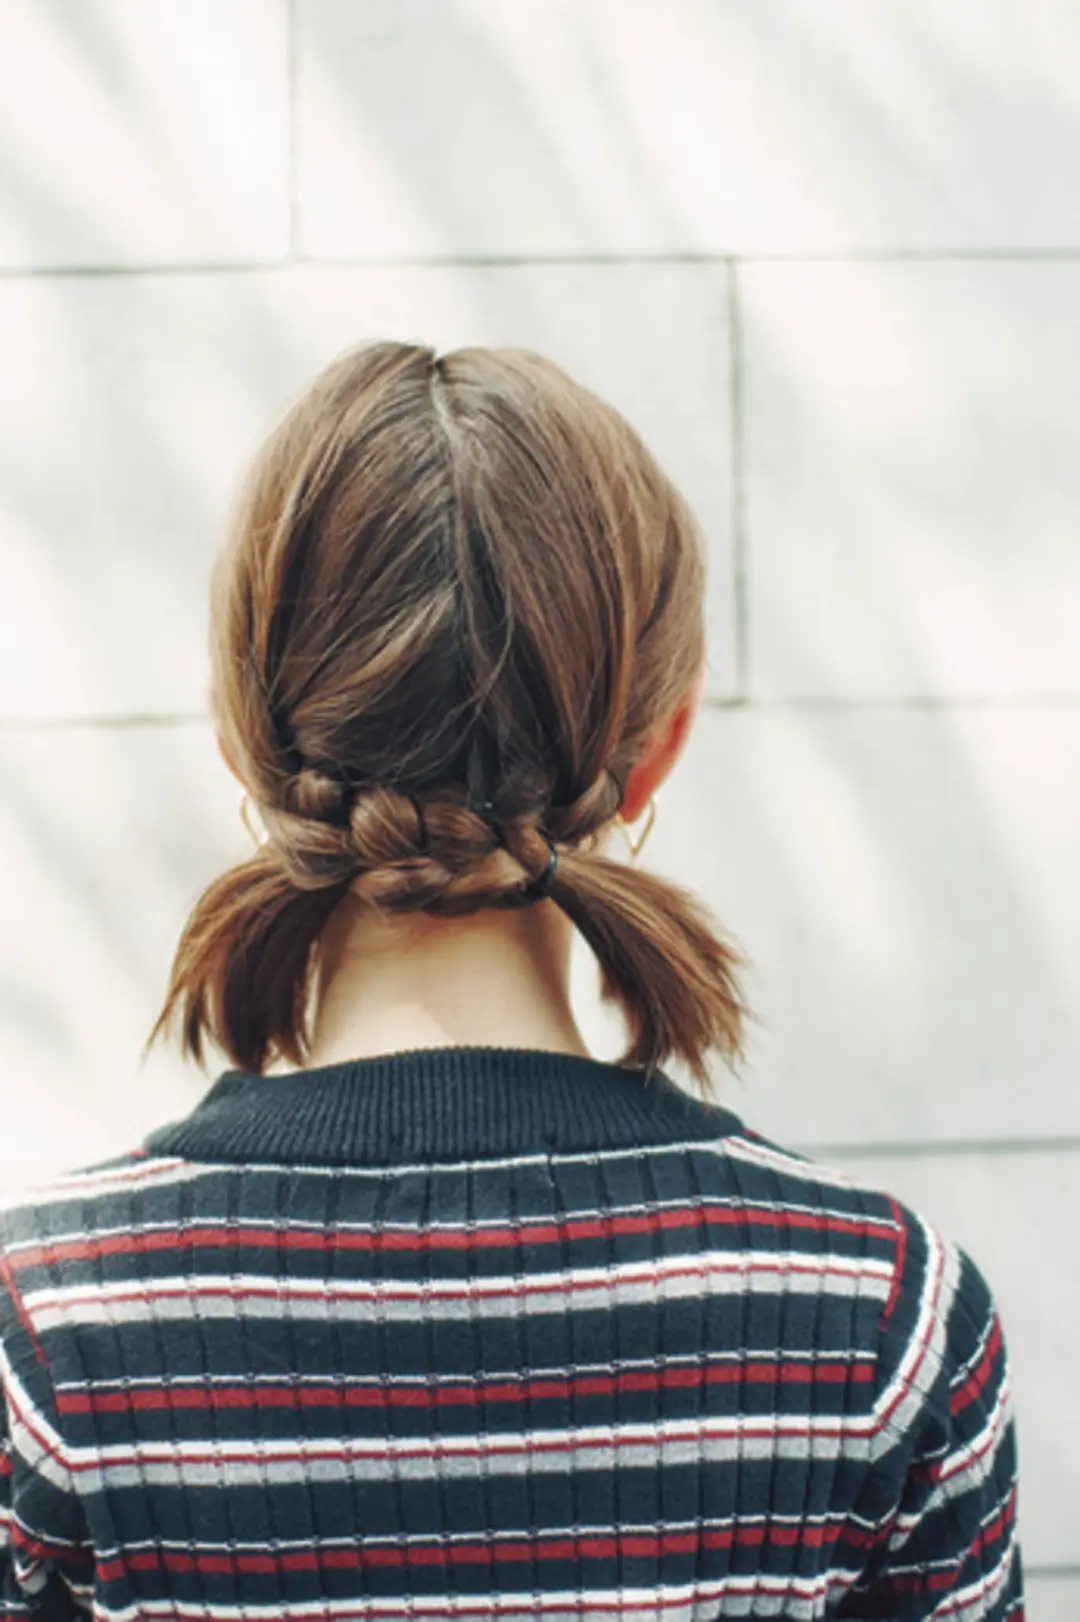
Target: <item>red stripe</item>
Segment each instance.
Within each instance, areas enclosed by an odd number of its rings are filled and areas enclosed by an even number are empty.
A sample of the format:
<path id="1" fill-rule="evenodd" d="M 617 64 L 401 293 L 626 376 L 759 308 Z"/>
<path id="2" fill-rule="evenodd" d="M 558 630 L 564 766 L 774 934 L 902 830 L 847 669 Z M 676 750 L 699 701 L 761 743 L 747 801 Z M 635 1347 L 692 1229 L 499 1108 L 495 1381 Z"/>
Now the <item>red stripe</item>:
<path id="1" fill-rule="evenodd" d="M 889 1203 L 896 1225 L 896 1244 L 894 1260 L 894 1271 L 892 1288 L 881 1321 L 887 1323 L 894 1310 L 901 1291 L 907 1250 L 907 1226 L 899 1206 L 895 1199 L 890 1196 Z"/>
<path id="2" fill-rule="evenodd" d="M 24 1428 L 45 1456 L 51 1459 L 65 1472 L 70 1473 L 69 1461 L 63 1457 L 55 1446 L 51 1444 L 32 1421 L 29 1416 L 19 1405 L 10 1385 L 6 1392 L 7 1403 L 12 1415 Z"/>
<path id="3" fill-rule="evenodd" d="M 34 1347 L 37 1359 L 43 1366 L 48 1367 L 47 1361 L 32 1321 L 26 1310 L 14 1276 L 14 1266 L 12 1260 L 4 1249 L 0 1246 L 0 1283 L 9 1295 L 18 1321 Z"/>
<path id="4" fill-rule="evenodd" d="M 656 1558 L 710 1549 L 763 1546 L 831 1548 L 838 1543 L 863 1545 L 866 1534 L 840 1524 L 826 1527 L 786 1526 L 740 1526 L 691 1532 L 629 1533 L 605 1535 L 547 1536 L 512 1541 L 496 1538 L 446 1545 L 439 1543 L 384 1546 L 362 1543 L 335 1549 L 299 1549 L 279 1552 L 193 1553 L 170 1550 L 147 1550 L 124 1554 L 99 1562 L 98 1578 L 115 1582 L 131 1572 L 162 1571 L 179 1574 L 258 1575 L 372 1568 L 515 1564 L 537 1561 L 613 1560 L 621 1557 Z"/>
<path id="5" fill-rule="evenodd" d="M 968 1448 L 960 1455 L 941 1461 L 937 1464 L 933 1479 L 939 1483 L 943 1483 L 970 1469 L 973 1463 L 982 1461 L 992 1451 L 996 1448 L 1003 1434 L 1000 1424 L 984 1432 L 982 1446 L 976 1451 L 972 1448 Z"/>
<path id="6" fill-rule="evenodd" d="M 449 1384 L 435 1388 L 401 1384 L 388 1386 L 278 1385 L 139 1388 L 109 1392 L 57 1393 L 57 1408 L 64 1414 L 156 1411 L 301 1408 L 400 1407 L 422 1408 L 557 1399 L 673 1389 L 693 1389 L 705 1384 L 825 1384 L 868 1383 L 874 1379 L 873 1361 L 861 1360 L 849 1363 L 827 1364 L 755 1362 L 625 1373 L 618 1375 L 584 1375 L 574 1378 L 504 1379 L 485 1384 Z"/>
<path id="7" fill-rule="evenodd" d="M 939 1260 L 937 1273 L 933 1282 L 932 1299 L 927 1313 L 924 1332 L 916 1348 L 916 1360 L 908 1379 L 899 1388 L 887 1411 L 879 1417 L 879 1430 L 885 1431 L 899 1406 L 914 1389 L 918 1389 L 917 1375 L 927 1354 L 938 1318 L 938 1312 L 945 1276 L 945 1256 L 939 1245 Z"/>
<path id="8" fill-rule="evenodd" d="M 112 1255 L 130 1255 L 209 1248 L 267 1248 L 276 1250 L 401 1252 L 464 1251 L 631 1235 L 716 1226 L 762 1227 L 895 1240 L 893 1224 L 767 1208 L 706 1205 L 616 1216 L 454 1230 L 431 1229 L 342 1232 L 332 1229 L 306 1230 L 254 1225 L 201 1225 L 153 1231 L 87 1236 L 28 1247 L 10 1258 L 13 1267 L 47 1266 L 66 1261 L 84 1261 Z"/>
<path id="9" fill-rule="evenodd" d="M 1017 1490 L 1015 1486 L 1000 1513 L 983 1528 L 972 1547 L 972 1555 L 983 1553 L 991 1545 L 999 1541 L 1010 1529 L 1015 1519 L 1016 1512 Z"/>
<path id="10" fill-rule="evenodd" d="M 906 1593 L 938 1592 L 953 1587 L 969 1560 L 983 1553 L 1007 1533 L 1015 1518 L 1016 1494 L 1015 1488 L 1009 1499 L 1000 1512 L 979 1534 L 970 1548 L 959 1553 L 954 1563 L 946 1569 L 929 1573 L 921 1572 L 904 1573 L 891 1578 L 886 1574 L 879 1580 L 893 1592 Z"/>
<path id="11" fill-rule="evenodd" d="M 96 1191 L 119 1182 L 133 1182 L 152 1187 L 157 1178 L 166 1176 L 187 1164 L 183 1159 L 176 1157 L 151 1157 L 147 1154 L 142 1157 L 142 1163 L 131 1166 L 121 1165 L 67 1175 L 51 1191 L 54 1197 L 61 1195 L 67 1196 L 82 1190 Z M 139 1157 L 128 1155 L 128 1159 Z"/>
<path id="12" fill-rule="evenodd" d="M 981 1359 L 964 1384 L 952 1394 L 950 1401 L 950 1413 L 955 1416 L 977 1399 L 985 1388 L 995 1367 L 998 1354 L 1002 1347 L 1002 1333 L 1000 1321 L 995 1320 L 991 1336 Z"/>
<path id="13" fill-rule="evenodd" d="M 33 1558 L 52 1561 L 83 1571 L 89 1576 L 94 1570 L 92 1551 L 88 1548 L 74 1547 L 33 1536 L 23 1530 L 17 1521 L 13 1520 L 11 1532 L 11 1544 Z"/>

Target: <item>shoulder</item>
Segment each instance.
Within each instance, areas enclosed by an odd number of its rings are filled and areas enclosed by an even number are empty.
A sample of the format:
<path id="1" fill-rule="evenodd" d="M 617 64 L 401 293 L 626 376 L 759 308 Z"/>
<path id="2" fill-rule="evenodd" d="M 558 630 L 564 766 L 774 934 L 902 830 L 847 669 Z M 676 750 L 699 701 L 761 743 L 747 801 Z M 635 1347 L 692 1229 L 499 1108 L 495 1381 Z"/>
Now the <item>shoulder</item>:
<path id="1" fill-rule="evenodd" d="M 142 1206 L 156 1194 L 192 1178 L 203 1169 L 177 1157 L 159 1156 L 138 1150 L 109 1161 L 53 1178 L 45 1183 L 23 1187 L 0 1200 L 0 1251 L 10 1257 L 29 1246 L 87 1226 L 96 1227 L 111 1222 L 121 1226 L 130 1221 L 134 1207 Z"/>
<path id="2" fill-rule="evenodd" d="M 1006 1383 L 1003 1324 L 990 1285 L 977 1262 L 923 1213 L 904 1203 L 886 1188 L 846 1170 L 819 1163 L 743 1128 L 723 1142 L 724 1153 L 744 1197 L 764 1198 L 796 1220 L 798 1211 L 840 1225 L 850 1222 L 860 1260 L 867 1265 L 878 1300 L 878 1410 L 883 1429 L 895 1433 L 931 1411 L 946 1423 L 961 1391 L 985 1404 L 1003 1400 Z M 978 1393 L 969 1383 L 974 1374 L 979 1382 Z"/>
<path id="3" fill-rule="evenodd" d="M 884 1188 L 846 1169 L 823 1163 L 765 1137 L 740 1123 L 737 1129 L 711 1145 L 725 1165 L 725 1174 L 744 1198 L 765 1201 L 777 1208 L 835 1210 L 867 1224 L 869 1236 L 887 1233 L 896 1248 L 905 1242 L 909 1227 L 920 1220 Z"/>

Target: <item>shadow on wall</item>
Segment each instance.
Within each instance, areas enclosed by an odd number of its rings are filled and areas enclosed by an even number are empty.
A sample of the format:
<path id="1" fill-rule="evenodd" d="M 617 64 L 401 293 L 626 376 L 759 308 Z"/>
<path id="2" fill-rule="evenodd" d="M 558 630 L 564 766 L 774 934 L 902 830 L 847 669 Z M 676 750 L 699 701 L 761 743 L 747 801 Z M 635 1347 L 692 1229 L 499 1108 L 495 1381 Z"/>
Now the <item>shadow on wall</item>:
<path id="1" fill-rule="evenodd" d="M 736 253 L 831 254 L 994 249 L 1076 243 L 1080 230 L 1075 164 L 1080 39 L 1068 0 L 1042 0 L 1022 12 L 961 0 L 945 15 L 928 0 L 909 0 L 884 14 L 845 0 L 811 13 L 791 0 L 586 0 L 523 0 L 511 9 L 491 0 L 369 0 L 362 6 L 322 1 L 298 6 L 300 221 L 305 251 L 332 257 L 447 259 L 483 255 Z"/>

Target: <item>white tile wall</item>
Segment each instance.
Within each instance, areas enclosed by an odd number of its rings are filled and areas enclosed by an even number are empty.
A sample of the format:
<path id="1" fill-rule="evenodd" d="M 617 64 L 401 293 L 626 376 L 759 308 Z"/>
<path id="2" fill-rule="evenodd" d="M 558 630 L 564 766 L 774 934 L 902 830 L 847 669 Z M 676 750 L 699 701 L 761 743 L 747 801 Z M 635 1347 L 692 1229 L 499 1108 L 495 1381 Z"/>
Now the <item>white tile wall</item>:
<path id="1" fill-rule="evenodd" d="M 7 588 L 0 596 L 0 718 L 163 713 L 197 710 L 204 702 L 208 570 L 243 463 L 284 404 L 333 355 L 361 339 L 382 336 L 430 339 L 445 348 L 468 342 L 518 343 L 544 350 L 629 413 L 696 506 L 710 539 L 714 690 L 729 691 L 733 678 L 726 285 L 723 267 L 644 265 L 364 271 L 306 268 L 250 273 L 0 281 L 0 424 L 0 559 Z"/>
<path id="2" fill-rule="evenodd" d="M 704 713 L 677 774 L 662 794 L 649 859 L 662 871 L 702 890 L 751 960 L 750 997 L 760 1022 L 751 1028 L 745 1084 L 726 1083 L 727 1100 L 766 1132 L 805 1144 L 988 1139 L 1080 1132 L 1080 1101 L 1074 1081 L 1080 1041 L 1080 866 L 1074 857 L 1080 817 L 1080 711 L 751 710 Z"/>
<path id="3" fill-rule="evenodd" d="M 1035 1576 L 1026 1583 L 1027 1603 L 1027 1622 L 1074 1622 L 1080 1614 L 1080 1575 L 1076 1574 L 1075 1562 L 1071 1562 L 1073 1575 L 1066 1574 L 1060 1576 L 1049 1574 Z"/>
<path id="4" fill-rule="evenodd" d="M 1001 1313 L 1011 1358 L 1021 1475 L 1020 1528 L 1025 1560 L 1035 1568 L 1073 1564 L 1080 1545 L 1080 1461 L 1075 1444 L 1075 1349 L 1080 1331 L 1080 1298 L 1069 1283 L 1075 1276 L 1075 1234 L 1080 1223 L 1080 1151 L 919 1158 L 856 1155 L 844 1167 L 891 1191 L 967 1249 L 988 1279 Z M 1042 1612 L 1035 1606 L 1031 1622 L 1042 1622 Z"/>
<path id="5" fill-rule="evenodd" d="M 722 253 L 1068 246 L 1080 243 L 1080 120 L 1075 97 L 1080 51 L 1072 0 L 895 0 L 872 6 L 851 0 L 641 0 L 299 0 L 299 170 L 302 243 L 309 254 L 375 258 L 494 255 Z"/>
<path id="6" fill-rule="evenodd" d="M 287 253 L 289 237 L 289 140 L 287 0 L 0 0 L 0 268 L 211 262 L 277 258 Z"/>
<path id="7" fill-rule="evenodd" d="M 746 516 L 750 550 L 750 688 L 756 697 L 1080 697 L 1080 543 L 1080 429 L 1072 385 L 1080 360 L 1080 267 L 1067 262 L 948 263 L 750 265 L 740 275 L 744 333 Z"/>
<path id="8" fill-rule="evenodd" d="M 163 999 L 171 958 L 183 919 L 202 886 L 250 848 L 238 817 L 239 791 L 217 759 L 207 722 L 172 727 L 44 730 L 4 733 L 0 774 L 0 871 L 4 876 L 4 904 L 0 938 L 0 1080 L 5 1127 L 0 1142 L 0 1197 L 10 1183 L 98 1160 L 136 1144 L 153 1125 L 185 1112 L 207 1083 L 163 1047 L 140 1069 L 140 1053 Z"/>

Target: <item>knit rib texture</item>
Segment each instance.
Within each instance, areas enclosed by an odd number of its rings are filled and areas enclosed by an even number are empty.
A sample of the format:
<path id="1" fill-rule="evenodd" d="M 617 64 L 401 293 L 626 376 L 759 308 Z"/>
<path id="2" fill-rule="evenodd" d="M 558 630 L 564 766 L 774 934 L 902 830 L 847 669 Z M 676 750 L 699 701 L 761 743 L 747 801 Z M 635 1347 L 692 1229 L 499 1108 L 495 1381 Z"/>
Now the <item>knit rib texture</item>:
<path id="1" fill-rule="evenodd" d="M 285 1076 L 223 1075 L 196 1110 L 120 1161 L 62 1179 L 0 1214 L 0 1615 L 261 1622 L 265 1618 L 684 1619 L 746 1617 L 1018 1622 L 1023 1616 L 1008 1366 L 999 1317 L 984 1279 L 968 1256 L 888 1195 L 761 1140 L 728 1111 L 690 1099 L 666 1078 L 563 1055 L 483 1049 L 447 1049 L 367 1060 Z"/>

